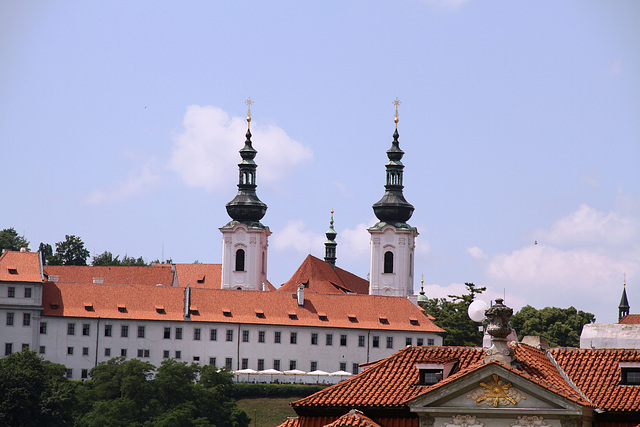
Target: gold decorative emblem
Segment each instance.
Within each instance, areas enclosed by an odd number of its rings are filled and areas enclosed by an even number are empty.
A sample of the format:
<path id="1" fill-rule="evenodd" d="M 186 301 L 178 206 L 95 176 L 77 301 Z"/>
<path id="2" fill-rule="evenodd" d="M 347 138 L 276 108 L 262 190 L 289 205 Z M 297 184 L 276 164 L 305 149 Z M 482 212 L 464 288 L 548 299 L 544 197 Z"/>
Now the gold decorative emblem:
<path id="1" fill-rule="evenodd" d="M 525 396 L 521 395 L 519 391 L 513 388 L 512 384 L 501 380 L 495 373 L 492 376 L 493 381 L 488 383 L 480 382 L 480 386 L 467 396 L 467 398 L 471 398 L 475 400 L 478 405 L 490 405 L 494 407 L 503 406 L 510 404 L 516 405 L 521 400 L 526 400 Z"/>

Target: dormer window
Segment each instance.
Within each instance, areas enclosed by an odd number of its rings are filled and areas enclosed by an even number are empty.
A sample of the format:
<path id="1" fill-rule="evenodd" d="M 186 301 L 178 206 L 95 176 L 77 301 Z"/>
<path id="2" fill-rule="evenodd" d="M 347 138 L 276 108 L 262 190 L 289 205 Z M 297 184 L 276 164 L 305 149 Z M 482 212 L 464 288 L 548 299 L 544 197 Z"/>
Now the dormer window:
<path id="1" fill-rule="evenodd" d="M 419 373 L 418 385 L 432 385 L 446 378 L 454 372 L 457 363 L 456 360 L 442 364 L 426 363 L 420 363 L 416 364 L 416 368 L 418 369 Z"/>
<path id="2" fill-rule="evenodd" d="M 18 273 L 18 272 L 17 268 L 13 267 L 8 267 L 8 273 L 12 275 L 17 275 Z"/>
<path id="3" fill-rule="evenodd" d="M 83 303 L 83 304 L 86 311 L 90 311 L 90 312 L 94 311 L 94 309 L 93 304 L 89 302 L 87 302 Z"/>
<path id="4" fill-rule="evenodd" d="M 226 317 L 232 317 L 232 315 L 231 310 L 227 308 L 223 308 L 223 315 Z"/>
<path id="5" fill-rule="evenodd" d="M 359 322 L 358 321 L 357 318 L 355 314 L 348 314 L 348 318 L 350 322 L 355 323 Z"/>
<path id="6" fill-rule="evenodd" d="M 621 379 L 620 384 L 625 385 L 640 385 L 640 362 L 620 362 L 619 365 L 621 369 Z"/>
<path id="7" fill-rule="evenodd" d="M 126 305 L 122 304 L 118 304 L 118 311 L 121 313 L 125 313 L 127 312 Z"/>
<path id="8" fill-rule="evenodd" d="M 326 313 L 318 313 L 319 319 L 321 321 L 328 321 L 328 318 Z"/>
<path id="9" fill-rule="evenodd" d="M 166 312 L 164 306 L 160 305 L 156 305 L 155 308 L 157 313 L 160 314 L 166 314 Z"/>
<path id="10" fill-rule="evenodd" d="M 389 324 L 389 322 L 387 318 L 388 317 L 380 316 L 379 319 L 380 323 L 383 324 Z"/>
<path id="11" fill-rule="evenodd" d="M 293 312 L 289 312 L 288 315 L 291 321 L 292 320 L 296 320 L 298 319 L 297 314 Z"/>
<path id="12" fill-rule="evenodd" d="M 257 310 L 255 311 L 256 317 L 261 318 L 265 318 L 265 314 L 264 313 L 262 310 Z"/>
<path id="13" fill-rule="evenodd" d="M 410 318 L 409 320 L 411 325 L 418 326 L 419 324 L 418 319 L 416 318 Z"/>

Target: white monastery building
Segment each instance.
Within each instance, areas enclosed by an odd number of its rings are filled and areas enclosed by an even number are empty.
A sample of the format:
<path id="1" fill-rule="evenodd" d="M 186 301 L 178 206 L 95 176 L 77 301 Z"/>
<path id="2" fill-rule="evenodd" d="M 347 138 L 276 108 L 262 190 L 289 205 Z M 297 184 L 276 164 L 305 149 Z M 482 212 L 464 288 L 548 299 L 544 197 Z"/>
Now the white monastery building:
<path id="1" fill-rule="evenodd" d="M 146 267 L 104 266 L 43 266 L 40 253 L 6 251 L 0 257 L 0 350 L 0 357 L 25 348 L 33 349 L 48 360 L 66 365 L 71 379 L 87 378 L 91 368 L 114 357 L 137 358 L 158 366 L 165 359 L 216 365 L 234 370 L 250 369 L 257 370 L 345 371 L 356 374 L 360 365 L 387 357 L 407 345 L 442 346 L 442 330 L 413 303 L 414 251 L 417 230 L 407 223 L 415 209 L 403 197 L 403 151 L 399 148 L 396 105 L 396 129 L 387 155 L 385 196 L 372 206 L 379 222 L 371 227 L 371 265 L 369 282 L 336 266 L 336 235 L 332 214 L 323 260 L 309 255 L 289 280 L 277 289 L 267 279 L 269 228 L 261 223 L 268 207 L 256 195 L 256 150 L 252 147 L 249 111 L 245 146 L 240 151 L 238 194 L 226 207 L 231 220 L 221 228 L 223 246 L 222 264 L 158 264 Z"/>

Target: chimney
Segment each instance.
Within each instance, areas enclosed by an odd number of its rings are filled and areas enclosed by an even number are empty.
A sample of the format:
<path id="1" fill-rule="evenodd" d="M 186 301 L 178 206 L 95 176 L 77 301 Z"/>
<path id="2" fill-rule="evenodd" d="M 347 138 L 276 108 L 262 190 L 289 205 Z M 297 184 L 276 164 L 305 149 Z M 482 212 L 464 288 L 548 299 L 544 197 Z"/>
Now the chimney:
<path id="1" fill-rule="evenodd" d="M 497 298 L 494 305 L 485 311 L 485 315 L 490 322 L 486 330 L 491 337 L 491 347 L 485 350 L 485 354 L 484 362 L 487 363 L 495 361 L 509 366 L 514 359 L 513 352 L 509 347 L 506 339 L 511 331 L 509 320 L 513 314 L 513 309 L 503 304 L 503 299 Z"/>
<path id="2" fill-rule="evenodd" d="M 304 305 L 304 286 L 303 284 L 299 284 L 297 288 L 297 298 L 298 306 L 303 307 Z"/>

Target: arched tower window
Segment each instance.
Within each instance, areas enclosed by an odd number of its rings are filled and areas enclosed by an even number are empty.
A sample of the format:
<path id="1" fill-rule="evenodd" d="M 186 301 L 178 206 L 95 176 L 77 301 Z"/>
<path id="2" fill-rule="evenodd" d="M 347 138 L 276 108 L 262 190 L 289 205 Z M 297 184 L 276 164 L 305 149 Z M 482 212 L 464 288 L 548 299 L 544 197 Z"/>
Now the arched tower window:
<path id="1" fill-rule="evenodd" d="M 236 252 L 235 267 L 235 271 L 245 271 L 245 251 L 242 249 L 238 249 Z"/>
<path id="2" fill-rule="evenodd" d="M 394 255 L 391 251 L 387 251 L 384 255 L 384 268 L 383 272 L 386 273 L 393 273 Z"/>

